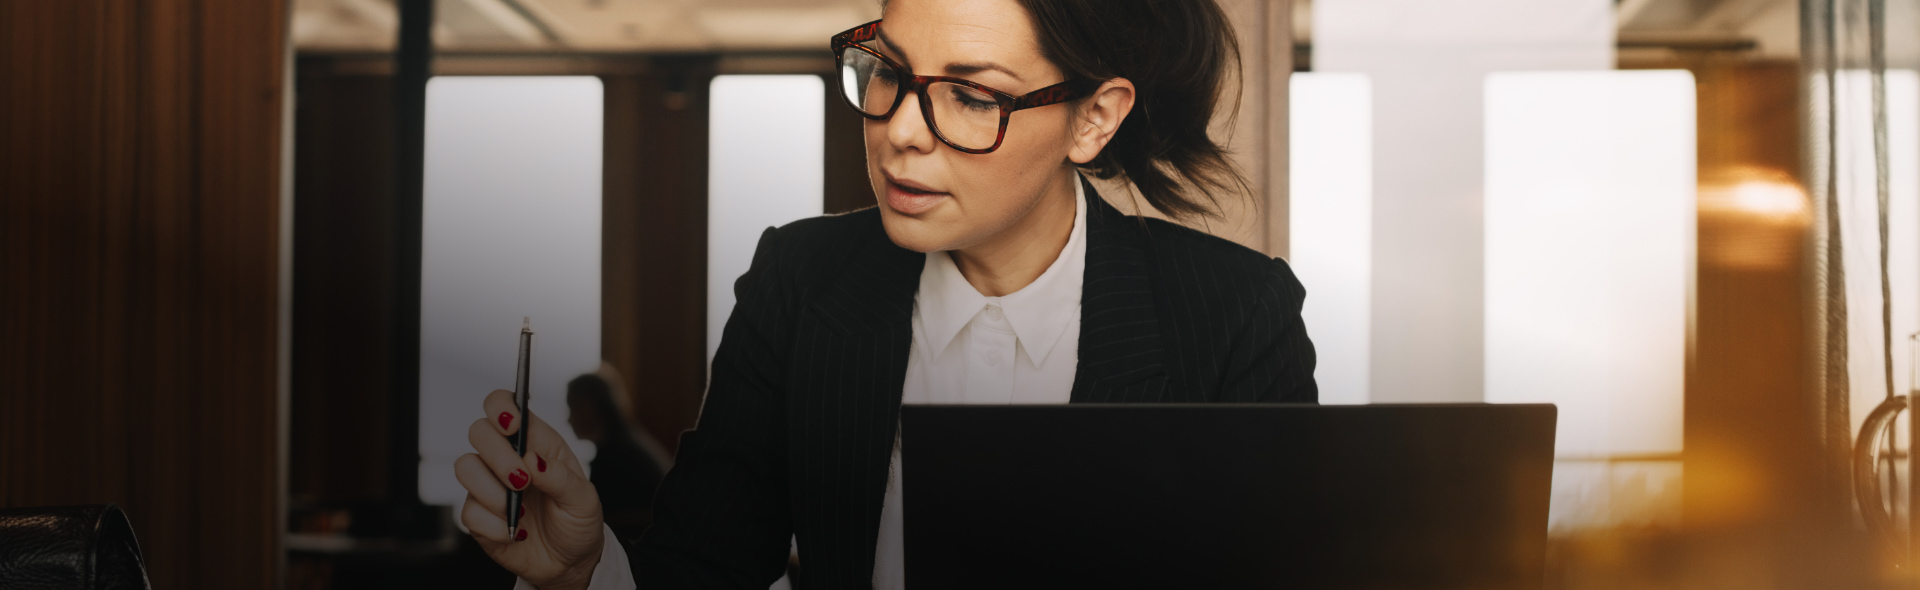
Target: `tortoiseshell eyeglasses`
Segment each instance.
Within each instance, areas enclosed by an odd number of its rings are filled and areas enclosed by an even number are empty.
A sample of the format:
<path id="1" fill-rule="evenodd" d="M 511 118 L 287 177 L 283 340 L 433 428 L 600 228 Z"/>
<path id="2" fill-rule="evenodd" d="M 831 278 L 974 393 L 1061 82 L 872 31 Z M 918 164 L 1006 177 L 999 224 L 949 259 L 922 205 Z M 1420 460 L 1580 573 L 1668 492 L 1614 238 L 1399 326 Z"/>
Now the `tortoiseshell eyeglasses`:
<path id="1" fill-rule="evenodd" d="M 1097 81 L 1071 80 L 1016 96 L 962 78 L 912 75 L 910 70 L 862 43 L 876 40 L 881 21 L 874 21 L 838 34 L 832 38 L 842 96 L 850 107 L 869 119 L 886 120 L 897 110 L 906 94 L 916 93 L 927 127 L 946 145 L 965 153 L 980 154 L 992 152 L 1001 145 L 1011 113 L 1015 111 L 1060 103 L 1087 96 L 1100 85 Z"/>

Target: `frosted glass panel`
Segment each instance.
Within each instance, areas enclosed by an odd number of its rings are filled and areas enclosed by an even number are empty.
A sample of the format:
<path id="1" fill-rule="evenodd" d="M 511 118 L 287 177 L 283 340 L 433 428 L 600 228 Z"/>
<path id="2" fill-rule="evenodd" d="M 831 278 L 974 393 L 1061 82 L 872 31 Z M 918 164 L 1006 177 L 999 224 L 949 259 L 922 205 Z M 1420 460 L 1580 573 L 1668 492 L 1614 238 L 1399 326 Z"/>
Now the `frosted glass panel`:
<path id="1" fill-rule="evenodd" d="M 1322 404 L 1361 404 L 1368 403 L 1372 266 L 1372 99 L 1370 82 L 1365 74 L 1293 73 L 1290 82 L 1290 115 L 1289 262 L 1309 293 L 1302 313 L 1317 356 L 1315 376 Z"/>
<path id="2" fill-rule="evenodd" d="M 1500 71 L 1611 70 L 1614 64 L 1613 0 L 1313 0 L 1311 7 L 1314 72 L 1367 74 L 1373 90 L 1373 186 L 1370 398 L 1377 402 L 1471 402 L 1483 400 L 1483 130 L 1483 91 L 1487 74 Z"/>
<path id="3" fill-rule="evenodd" d="M 1547 402 L 1558 406 L 1555 471 L 1548 526 L 1556 531 L 1596 526 L 1677 524 L 1680 494 L 1684 380 L 1696 230 L 1695 96 L 1692 75 L 1679 71 L 1496 73 L 1486 81 L 1485 314 L 1486 402 Z"/>
<path id="4" fill-rule="evenodd" d="M 482 398 L 494 389 L 513 389 L 521 317 L 530 315 L 536 335 L 532 362 L 531 411 L 561 432 L 584 462 L 592 456 L 591 444 L 578 442 L 566 426 L 565 382 L 597 368 L 600 360 L 601 193 L 603 89 L 595 77 L 435 77 L 428 85 L 427 103 L 421 304 L 420 497 L 429 504 L 459 505 L 467 494 L 452 475 L 453 460 L 470 450 L 466 430 L 481 415 Z"/>
<path id="5" fill-rule="evenodd" d="M 709 256 L 707 290 L 707 358 L 710 363 L 719 344 L 722 329 L 734 306 L 733 282 L 749 268 L 759 237 L 766 228 L 822 214 L 823 204 L 825 86 L 819 76 L 729 75 L 716 77 L 711 84 L 709 179 Z"/>
<path id="6" fill-rule="evenodd" d="M 1692 75 L 1679 71 L 1499 73 L 1487 79 L 1486 304 L 1486 373 L 1488 402 L 1549 402 L 1559 405 L 1556 453 L 1563 458 L 1672 453 L 1681 451 L 1684 373 L 1693 270 L 1695 223 L 1695 101 Z"/>

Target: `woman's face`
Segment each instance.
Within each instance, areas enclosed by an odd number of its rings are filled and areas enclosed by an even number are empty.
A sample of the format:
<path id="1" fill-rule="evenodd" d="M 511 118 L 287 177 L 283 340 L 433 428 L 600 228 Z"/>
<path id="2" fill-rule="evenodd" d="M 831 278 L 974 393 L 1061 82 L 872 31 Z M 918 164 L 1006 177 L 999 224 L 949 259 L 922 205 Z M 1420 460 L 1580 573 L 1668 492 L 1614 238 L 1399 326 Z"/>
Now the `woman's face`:
<path id="1" fill-rule="evenodd" d="M 1069 171 L 1068 154 L 1072 144 L 1069 121 L 1072 102 L 1013 112 L 1001 144 L 995 151 L 981 155 L 959 152 L 942 143 L 927 126 L 916 94 L 905 98 L 888 121 L 866 120 L 864 132 L 870 179 L 888 235 L 899 246 L 921 252 L 964 249 L 994 238 L 1021 220 L 1040 203 L 1059 176 Z M 1016 96 L 1064 81 L 1061 72 L 1044 58 L 1027 12 L 1014 0 L 892 0 L 886 4 L 881 40 L 872 45 L 916 74 L 961 77 Z"/>

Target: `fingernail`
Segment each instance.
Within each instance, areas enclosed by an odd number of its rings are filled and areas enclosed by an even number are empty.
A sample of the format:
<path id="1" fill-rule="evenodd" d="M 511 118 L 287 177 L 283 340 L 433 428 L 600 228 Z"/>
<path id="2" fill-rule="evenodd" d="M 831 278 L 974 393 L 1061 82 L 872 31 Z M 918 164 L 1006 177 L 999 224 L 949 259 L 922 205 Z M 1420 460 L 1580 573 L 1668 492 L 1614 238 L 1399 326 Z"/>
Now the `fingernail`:
<path id="1" fill-rule="evenodd" d="M 526 529 L 522 529 L 517 532 L 515 539 L 518 541 L 523 541 L 527 539 L 528 533 Z"/>
<path id="2" fill-rule="evenodd" d="M 524 504 L 518 505 L 518 512 L 517 517 L 524 518 L 525 513 L 526 509 Z"/>
<path id="3" fill-rule="evenodd" d="M 512 413 L 504 411 L 498 415 L 498 420 L 502 429 L 506 429 L 510 427 L 513 419 Z"/>
<path id="4" fill-rule="evenodd" d="M 509 483 L 516 489 L 523 489 L 529 481 L 528 475 L 522 469 L 517 469 L 509 475 Z"/>
<path id="5" fill-rule="evenodd" d="M 540 457 L 536 454 L 536 462 L 537 469 L 541 472 L 545 472 L 547 469 L 547 465 L 544 458 Z"/>

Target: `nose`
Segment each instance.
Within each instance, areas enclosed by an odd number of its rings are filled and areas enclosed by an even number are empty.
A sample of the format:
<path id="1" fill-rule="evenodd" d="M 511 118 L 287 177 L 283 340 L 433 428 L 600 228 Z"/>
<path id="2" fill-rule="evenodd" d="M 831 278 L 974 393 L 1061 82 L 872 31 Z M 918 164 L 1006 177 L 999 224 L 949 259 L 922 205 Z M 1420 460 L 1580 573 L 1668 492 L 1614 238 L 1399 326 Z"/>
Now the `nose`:
<path id="1" fill-rule="evenodd" d="M 917 93 L 910 93 L 902 99 L 900 105 L 886 123 L 888 139 L 897 150 L 930 153 L 934 148 L 933 144 L 936 140 L 923 115 Z"/>

